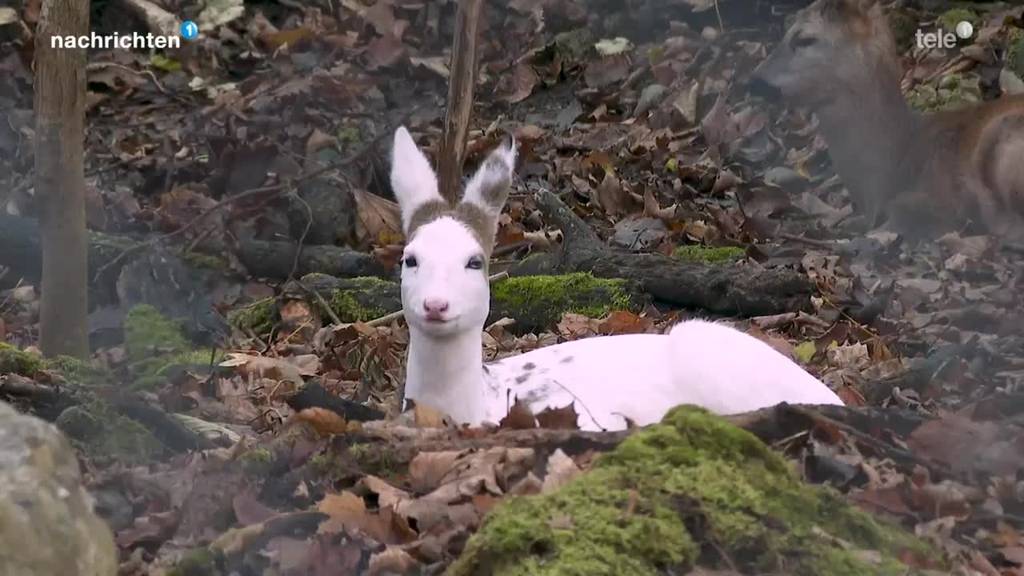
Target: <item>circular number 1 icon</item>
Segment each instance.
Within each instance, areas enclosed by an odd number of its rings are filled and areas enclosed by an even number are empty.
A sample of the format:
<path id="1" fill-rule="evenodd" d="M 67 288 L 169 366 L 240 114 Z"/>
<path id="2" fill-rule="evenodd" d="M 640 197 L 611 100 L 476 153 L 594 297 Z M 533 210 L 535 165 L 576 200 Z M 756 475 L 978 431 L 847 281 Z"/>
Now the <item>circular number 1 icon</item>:
<path id="1" fill-rule="evenodd" d="M 187 40 L 192 40 L 196 38 L 199 34 L 198 27 L 192 20 L 187 20 L 181 23 L 180 32 L 181 36 Z"/>

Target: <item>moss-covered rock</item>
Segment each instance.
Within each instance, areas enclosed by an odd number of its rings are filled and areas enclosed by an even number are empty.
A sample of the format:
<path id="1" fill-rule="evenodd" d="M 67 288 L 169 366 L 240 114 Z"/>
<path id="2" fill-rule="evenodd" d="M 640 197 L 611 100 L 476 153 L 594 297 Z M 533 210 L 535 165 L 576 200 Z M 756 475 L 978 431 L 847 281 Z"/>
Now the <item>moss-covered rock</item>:
<path id="1" fill-rule="evenodd" d="M 944 76 L 935 84 L 920 84 L 914 87 L 907 96 L 908 103 L 915 109 L 924 112 L 932 112 L 955 109 L 981 101 L 981 91 L 978 76 L 956 73 Z"/>
<path id="2" fill-rule="evenodd" d="M 898 557 L 936 558 L 937 553 L 908 533 L 878 521 L 849 505 L 835 490 L 802 484 L 784 460 L 752 435 L 699 408 L 685 406 L 670 411 L 661 423 L 636 433 L 614 451 L 600 458 L 592 470 L 552 494 L 507 499 L 489 516 L 450 571 L 450 575 L 651 575 L 688 572 L 694 565 L 724 567 L 731 563 L 743 573 L 783 573 L 794 576 L 881 575 L 914 574 Z"/>
<path id="3" fill-rule="evenodd" d="M 745 248 L 732 246 L 714 247 L 699 245 L 683 245 L 676 248 L 673 252 L 673 257 L 684 261 L 708 264 L 729 263 L 737 261 L 745 257 L 746 253 Z"/>
<path id="4" fill-rule="evenodd" d="M 0 342 L 0 374 L 7 374 L 12 373 L 27 377 L 31 376 L 43 368 L 44 365 L 42 357 L 33 353 L 20 350 L 13 346 L 6 343 Z"/>
<path id="5" fill-rule="evenodd" d="M 302 277 L 302 285 L 307 289 L 321 295 L 341 322 L 367 321 L 401 309 L 400 287 L 398 283 L 373 277 L 338 278 L 327 275 L 313 273 Z M 323 317 L 330 317 L 318 301 L 313 301 Z M 286 286 L 286 292 L 290 291 Z"/>
<path id="6" fill-rule="evenodd" d="M 239 457 L 239 461 L 247 474 L 256 477 L 265 477 L 270 470 L 273 463 L 274 457 L 273 453 L 267 448 L 255 448 L 245 452 Z"/>
<path id="7" fill-rule="evenodd" d="M 165 446 L 142 424 L 123 415 L 100 398 L 83 396 L 84 403 L 65 409 L 54 422 L 68 437 L 79 452 L 92 460 L 116 462 L 130 466 L 147 464 L 161 458 L 166 452 Z"/>
<path id="8" fill-rule="evenodd" d="M 216 351 L 207 348 L 191 349 L 180 324 L 164 316 L 151 305 L 138 305 L 130 309 L 125 319 L 125 344 L 130 370 L 135 377 L 134 386 L 141 388 L 148 388 L 158 385 L 164 380 L 168 370 L 176 366 L 206 366 L 219 362 L 223 356 Z"/>
<path id="9" fill-rule="evenodd" d="M 360 277 L 347 280 L 345 287 L 333 290 L 327 300 L 333 311 L 342 322 L 368 321 L 387 314 L 393 310 L 385 309 L 381 302 L 381 295 L 391 293 L 397 290 L 396 283 L 373 277 Z M 400 309 L 400 297 L 398 304 Z"/>
<path id="10" fill-rule="evenodd" d="M 1019 77 L 1024 79 L 1024 29 L 1016 28 L 1009 34 L 1008 47 L 1006 57 L 1006 67 L 1013 72 Z"/>
<path id="11" fill-rule="evenodd" d="M 626 280 L 597 278 L 588 273 L 574 273 L 565 275 L 512 277 L 496 283 L 492 286 L 491 306 L 493 319 L 507 316 L 515 319 L 517 331 L 532 331 L 552 328 L 568 312 L 594 317 L 602 317 L 615 310 L 639 311 L 646 302 L 635 284 Z"/>
<path id="12" fill-rule="evenodd" d="M 205 547 L 200 547 L 189 551 L 183 555 L 181 559 L 176 566 L 167 572 L 167 576 L 218 576 L 223 573 L 219 567 L 219 554 L 216 552 Z"/>
<path id="13" fill-rule="evenodd" d="M 45 368 L 59 373 L 67 382 L 78 385 L 93 386 L 108 384 L 114 381 L 113 375 L 107 370 L 86 361 L 66 355 L 61 355 L 45 360 Z"/>
<path id="14" fill-rule="evenodd" d="M 229 312 L 227 316 L 229 325 L 242 330 L 248 330 L 257 335 L 269 333 L 273 328 L 277 315 L 275 298 L 264 298 Z"/>

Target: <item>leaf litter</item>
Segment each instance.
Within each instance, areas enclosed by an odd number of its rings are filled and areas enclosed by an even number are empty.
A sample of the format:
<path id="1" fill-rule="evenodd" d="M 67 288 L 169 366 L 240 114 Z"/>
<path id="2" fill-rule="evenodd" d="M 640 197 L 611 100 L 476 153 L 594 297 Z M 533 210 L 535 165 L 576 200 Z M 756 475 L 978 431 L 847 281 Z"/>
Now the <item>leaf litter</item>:
<path id="1" fill-rule="evenodd" d="M 585 1 L 516 1 L 486 9 L 476 118 L 468 147 L 472 163 L 492 144 L 498 127 L 515 133 L 523 145 L 521 174 L 556 187 L 602 239 L 631 236 L 628 248 L 671 255 L 679 246 L 745 246 L 747 263 L 801 269 L 818 287 L 811 309 L 739 324 L 831 383 L 850 405 L 890 409 L 894 417 L 867 408 L 861 417 L 818 416 L 801 435 L 778 444 L 810 481 L 832 483 L 865 509 L 893 518 L 940 543 L 965 573 L 1024 575 L 1024 492 L 1019 475 L 1024 347 L 1020 254 L 1000 252 L 988 236 L 951 234 L 915 248 L 886 233 L 853 234 L 844 227 L 853 212 L 808 116 L 769 108 L 734 87 L 776 37 L 743 35 L 739 2 L 696 0 L 648 34 L 635 34 L 636 15 L 614 6 L 589 16 Z M 302 240 L 315 207 L 287 189 L 305 169 L 360 158 L 322 177 L 352 211 L 332 218 L 352 225 L 334 236 L 390 267 L 400 254 L 400 222 L 384 181 L 387 158 L 383 140 L 400 120 L 426 141 L 436 142 L 446 90 L 453 4 L 344 0 L 333 13 L 313 5 L 210 3 L 199 13 L 203 40 L 159 63 L 138 52 L 99 52 L 89 70 L 90 113 L 87 137 L 91 227 L 113 234 L 169 234 L 202 220 L 172 241 L 187 253 L 239 257 L 240 240 Z M 364 426 L 322 406 L 293 408 L 284 399 L 312 380 L 330 395 L 358 401 L 394 417 L 408 334 L 400 321 L 331 325 L 316 294 L 285 301 L 279 281 L 294 275 L 290 267 L 274 279 L 249 278 L 244 264 L 233 264 L 238 290 L 224 292 L 223 310 L 270 298 L 276 312 L 255 330 L 233 333 L 222 370 L 166 379 L 153 401 L 221 426 L 226 445 L 140 467 L 106 463 L 89 473 L 95 491 L 124 493 L 132 520 L 116 532 L 125 556 L 144 559 L 125 574 L 148 574 L 173 563 L 194 545 L 206 545 L 287 574 L 406 574 L 439 571 L 456 556 L 484 516 L 506 495 L 547 493 L 588 469 L 595 453 L 503 446 L 421 452 L 395 465 L 373 444 L 359 448 Z M 15 43 L 0 43 L 0 102 L 9 120 L 0 130 L 0 196 L 7 214 L 33 215 L 30 149 L 16 145 L 31 127 L 30 74 Z M 569 313 L 546 332 L 514 333 L 515 319 L 498 319 L 485 332 L 485 355 L 492 360 L 553 343 L 596 335 L 662 332 L 682 315 L 653 307 L 642 312 L 614 311 L 600 319 Z M 469 440 L 574 427 L 572 406 L 533 414 L 516 404 L 497 430 L 454 429 L 438 409 L 417 405 L 408 426 L 397 419 L 383 435 L 398 442 L 439 437 Z M 513 197 L 499 234 L 498 268 L 559 243 L 531 197 Z M 0 337 L 30 347 L 39 306 L 36 287 L 23 284 L 0 293 Z M 981 6 L 988 47 L 1002 47 L 1022 17 Z M 910 76 L 938 100 L 945 61 L 935 55 L 917 62 Z M 115 371 L 126 367 L 124 348 L 102 345 L 96 360 Z M 736 25 L 709 35 L 720 8 Z M 267 191 L 215 206 L 237 194 L 262 188 Z M 31 2 L 17 18 L 35 21 Z M 699 567 L 693 574 L 734 574 Z"/>

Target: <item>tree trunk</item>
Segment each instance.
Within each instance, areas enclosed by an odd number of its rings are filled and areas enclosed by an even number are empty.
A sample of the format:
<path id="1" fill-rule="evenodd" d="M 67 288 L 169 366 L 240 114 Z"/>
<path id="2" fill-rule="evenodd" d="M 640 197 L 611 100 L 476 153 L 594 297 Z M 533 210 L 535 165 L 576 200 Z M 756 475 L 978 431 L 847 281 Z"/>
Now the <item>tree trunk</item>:
<path id="1" fill-rule="evenodd" d="M 35 150 L 35 193 L 39 200 L 42 234 L 42 264 L 40 326 L 40 346 L 46 356 L 65 354 L 83 358 L 89 354 L 87 326 L 87 245 L 84 190 L 83 148 L 85 91 L 86 87 L 86 54 L 83 48 L 51 48 L 51 36 L 88 35 L 89 0 L 43 0 L 36 34 L 34 103 L 36 119 Z"/>
<path id="2" fill-rule="evenodd" d="M 452 203 L 457 200 L 461 180 L 475 85 L 477 77 L 477 62 L 478 26 L 483 0 L 460 0 L 456 18 L 450 68 L 449 87 L 445 123 L 437 159 L 440 194 Z"/>

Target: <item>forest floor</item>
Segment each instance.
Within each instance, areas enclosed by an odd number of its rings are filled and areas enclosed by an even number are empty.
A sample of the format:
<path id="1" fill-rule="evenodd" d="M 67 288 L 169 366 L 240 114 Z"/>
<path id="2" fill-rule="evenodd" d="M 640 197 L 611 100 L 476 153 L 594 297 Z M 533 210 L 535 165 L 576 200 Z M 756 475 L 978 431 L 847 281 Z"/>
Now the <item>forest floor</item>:
<path id="1" fill-rule="evenodd" d="M 523 492 L 526 473 L 506 455 L 454 450 L 511 432 L 438 430 L 439 415 L 419 412 L 412 427 L 387 430 L 357 424 L 373 416 L 299 391 L 304 383 L 394 417 L 407 337 L 390 285 L 363 287 L 371 296 L 353 296 L 309 272 L 392 280 L 403 238 L 388 182 L 390 136 L 403 124 L 428 151 L 439 141 L 446 94 L 454 3 L 342 0 L 331 10 L 310 2 L 221 3 L 178 10 L 198 23 L 201 37 L 165 54 L 107 50 L 90 54 L 86 164 L 89 230 L 121 242 L 96 260 L 89 330 L 95 351 L 91 366 L 0 362 L 0 398 L 54 420 L 61 411 L 36 405 L 40 394 L 19 395 L 25 378 L 49 390 L 85 383 L 188 417 L 152 420 L 126 409 L 126 426 L 183 427 L 196 437 L 176 443 L 165 435 L 81 448 L 87 478 L 124 554 L 123 574 L 155 574 L 212 542 L 236 555 L 242 573 L 310 574 L 438 572 L 450 563 L 502 495 Z M 534 193 L 550 190 L 601 239 L 618 250 L 656 253 L 699 270 L 727 267 L 743 274 L 778 269 L 807 280 L 808 296 L 790 309 L 703 310 L 655 293 L 630 310 L 560 308 L 552 321 L 498 318 L 486 329 L 486 353 L 494 358 L 589 335 L 660 331 L 684 317 L 721 315 L 795 359 L 841 394 L 852 414 L 779 411 L 771 430 L 797 432 L 775 444 L 809 482 L 830 484 L 857 505 L 939 544 L 961 574 L 1024 575 L 1024 486 L 1020 468 L 1024 411 L 1024 270 L 1020 253 L 979 234 L 952 234 L 915 246 L 888 232 L 858 233 L 855 213 L 808 115 L 748 96 L 744 81 L 781 35 L 785 18 L 805 2 L 516 0 L 484 10 L 480 70 L 466 165 L 470 168 L 509 131 L 522 145 L 515 189 L 500 224 L 492 272 L 515 271 L 528 256 L 572 249 L 570 236 Z M 915 106 L 931 110 L 991 97 L 1004 68 L 1024 75 L 1024 9 L 976 2 L 970 13 L 984 45 L 965 56 L 907 51 L 905 87 Z M 0 217 L 24 223 L 33 217 L 30 40 L 0 33 Z M 13 263 L 0 261 L 0 341 L 30 351 L 38 337 L 38 281 Z M 600 442 L 563 460 L 568 440 L 535 433 L 537 469 L 587 470 Z M 136 17 L 114 2 L 94 5 L 94 28 L 109 31 Z M 908 47 L 906 22 L 933 22 L 943 12 L 903 9 L 892 22 Z M 29 1 L 16 16 L 33 26 L 39 10 Z M 375 453 L 338 462 L 355 445 Z M 238 528 L 255 526 L 264 534 L 254 540 Z"/>

